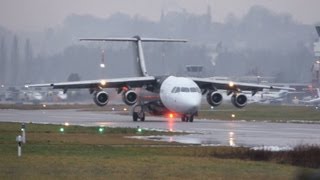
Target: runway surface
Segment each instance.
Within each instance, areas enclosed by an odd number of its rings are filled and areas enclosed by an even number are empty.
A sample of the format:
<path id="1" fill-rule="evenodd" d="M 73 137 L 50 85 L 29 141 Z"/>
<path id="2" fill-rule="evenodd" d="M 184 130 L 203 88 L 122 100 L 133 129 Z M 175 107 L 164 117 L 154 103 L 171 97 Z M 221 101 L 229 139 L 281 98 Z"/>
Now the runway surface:
<path id="1" fill-rule="evenodd" d="M 94 126 L 125 127 L 132 127 L 134 128 L 138 126 L 144 129 L 152 129 L 169 131 L 187 132 L 192 133 L 187 135 L 171 136 L 143 137 L 154 140 L 169 141 L 173 141 L 190 144 L 198 144 L 212 146 L 224 145 L 252 147 L 257 148 L 262 147 L 269 148 L 274 150 L 289 149 L 297 145 L 304 144 L 320 144 L 320 124 L 306 124 L 284 123 L 253 122 L 239 121 L 204 120 L 197 119 L 192 123 L 181 122 L 180 119 L 170 120 L 159 117 L 146 117 L 146 122 L 133 122 L 131 116 L 127 115 L 119 115 L 114 112 L 95 112 L 72 110 L 0 110 L 0 122 L 15 122 L 55 124 L 63 124 L 67 122 L 71 125 Z"/>

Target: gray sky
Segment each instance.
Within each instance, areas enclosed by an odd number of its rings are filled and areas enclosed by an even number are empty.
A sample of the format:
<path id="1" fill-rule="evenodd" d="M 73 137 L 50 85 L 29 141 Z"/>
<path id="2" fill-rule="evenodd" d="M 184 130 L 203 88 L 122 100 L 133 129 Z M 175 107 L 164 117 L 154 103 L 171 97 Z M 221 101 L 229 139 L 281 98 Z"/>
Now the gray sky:
<path id="1" fill-rule="evenodd" d="M 214 22 L 215 21 L 223 22 L 226 17 L 229 13 L 232 13 L 238 17 L 242 17 L 252 5 L 262 5 L 277 13 L 290 13 L 296 21 L 308 24 L 312 24 L 320 22 L 319 7 L 320 9 L 320 0 L 0 0 L 0 25 L 4 26 L 12 30 L 25 30 L 29 31 L 34 30 L 40 31 L 49 27 L 54 27 L 62 23 L 65 17 L 71 14 L 88 14 L 99 17 L 107 17 L 111 14 L 119 11 L 125 13 L 132 15 L 139 14 L 139 15 L 151 20 L 158 20 L 163 9 L 168 11 L 185 9 L 189 12 L 197 14 L 202 14 L 206 12 L 207 5 L 210 3 Z"/>

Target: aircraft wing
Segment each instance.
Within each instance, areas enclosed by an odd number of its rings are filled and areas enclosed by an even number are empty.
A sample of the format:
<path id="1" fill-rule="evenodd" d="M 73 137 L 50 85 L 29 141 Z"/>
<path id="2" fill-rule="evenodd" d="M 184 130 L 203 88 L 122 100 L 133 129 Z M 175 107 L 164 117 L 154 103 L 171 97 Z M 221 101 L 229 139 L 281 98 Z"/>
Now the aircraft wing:
<path id="1" fill-rule="evenodd" d="M 86 88 L 90 89 L 99 88 L 116 88 L 120 87 L 127 86 L 134 88 L 136 87 L 140 87 L 144 85 L 152 84 L 156 82 L 156 78 L 152 76 L 147 76 L 149 77 L 139 77 L 123 78 L 107 79 L 93 80 L 83 81 L 65 82 L 46 84 L 34 84 L 26 85 L 26 87 L 51 87 L 54 89 L 65 89 L 63 90 L 72 89 L 77 89 Z"/>
<path id="2" fill-rule="evenodd" d="M 261 91 L 264 89 L 270 89 L 287 90 L 294 91 L 295 89 L 293 88 L 283 87 L 266 85 L 249 83 L 234 82 L 230 81 L 217 80 L 213 80 L 206 78 L 191 78 L 194 82 L 198 84 L 198 86 L 202 89 L 213 89 L 211 90 L 218 89 L 222 89 L 234 91 L 250 91 L 254 92 Z"/>

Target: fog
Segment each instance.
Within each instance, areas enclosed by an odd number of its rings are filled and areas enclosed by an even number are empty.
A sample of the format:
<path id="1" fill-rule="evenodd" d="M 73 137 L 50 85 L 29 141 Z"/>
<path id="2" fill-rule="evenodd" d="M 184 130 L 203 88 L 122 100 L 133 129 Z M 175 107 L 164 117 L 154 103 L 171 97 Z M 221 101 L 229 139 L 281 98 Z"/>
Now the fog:
<path id="1" fill-rule="evenodd" d="M 107 78 L 135 76 L 134 65 L 134 53 L 132 43 L 100 43 L 80 42 L 78 38 L 127 37 L 138 35 L 144 37 L 183 38 L 188 39 L 189 43 L 143 43 L 148 73 L 152 75 L 187 75 L 185 65 L 200 65 L 204 67 L 203 77 L 220 76 L 228 76 L 232 77 L 252 75 L 257 76 L 273 76 L 277 82 L 311 82 L 311 76 L 310 68 L 315 60 L 313 50 L 313 44 L 318 38 L 313 24 L 307 24 L 299 22 L 291 15 L 287 13 L 281 13 L 256 4 L 240 17 L 232 14 L 227 15 L 223 22 L 219 21 L 215 17 L 211 6 L 206 6 L 204 13 L 197 13 L 186 10 L 173 10 L 160 12 L 158 19 L 152 19 L 138 15 L 134 16 L 120 11 L 113 13 L 106 17 L 100 17 L 92 15 L 83 15 L 71 14 L 64 18 L 62 23 L 51 28 L 28 31 L 20 30 L 16 31 L 4 26 L 0 26 L 0 83 L 8 85 L 21 85 L 25 83 L 39 83 L 55 81 L 66 81 L 71 73 L 77 73 L 82 80 L 101 78 Z M 102 52 L 104 50 L 104 60 L 107 68 L 100 68 Z"/>

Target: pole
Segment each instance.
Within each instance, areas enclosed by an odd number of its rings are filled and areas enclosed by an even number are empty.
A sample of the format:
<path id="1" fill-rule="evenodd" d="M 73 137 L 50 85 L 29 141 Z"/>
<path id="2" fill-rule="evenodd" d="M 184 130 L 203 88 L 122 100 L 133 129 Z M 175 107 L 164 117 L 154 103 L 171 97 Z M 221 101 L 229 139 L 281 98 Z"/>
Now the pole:
<path id="1" fill-rule="evenodd" d="M 21 135 L 18 135 L 16 138 L 16 140 L 18 144 L 18 157 L 21 157 L 22 153 L 21 144 L 22 146 L 22 139 Z"/>
<path id="2" fill-rule="evenodd" d="M 25 145 L 26 141 L 26 134 L 25 130 L 26 132 L 26 127 L 24 123 L 23 123 L 21 127 L 22 135 L 22 141 Z"/>
<path id="3" fill-rule="evenodd" d="M 21 143 L 17 143 L 19 144 L 18 147 L 18 157 L 21 157 Z"/>
<path id="4" fill-rule="evenodd" d="M 22 143 L 24 143 L 25 145 L 26 141 L 26 136 L 25 129 L 22 129 Z"/>

